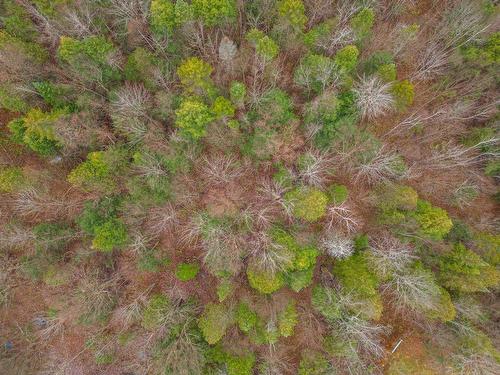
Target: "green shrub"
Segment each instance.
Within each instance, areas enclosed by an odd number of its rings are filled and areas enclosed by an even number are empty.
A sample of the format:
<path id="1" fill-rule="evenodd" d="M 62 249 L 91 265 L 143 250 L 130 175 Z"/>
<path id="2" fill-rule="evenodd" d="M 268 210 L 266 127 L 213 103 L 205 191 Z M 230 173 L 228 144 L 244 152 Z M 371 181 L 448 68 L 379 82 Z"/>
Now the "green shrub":
<path id="1" fill-rule="evenodd" d="M 5 12 L 2 17 L 2 26 L 6 32 L 13 37 L 18 38 L 26 42 L 30 42 L 34 40 L 37 34 L 36 28 L 31 20 L 29 15 L 23 7 L 13 0 L 5 0 L 2 5 Z"/>
<path id="2" fill-rule="evenodd" d="M 335 81 L 336 75 L 335 64 L 333 60 L 326 56 L 314 54 L 309 54 L 302 58 L 294 73 L 294 83 L 307 89 L 316 92 L 320 92 Z"/>
<path id="3" fill-rule="evenodd" d="M 480 232 L 473 235 L 472 239 L 475 247 L 481 256 L 490 264 L 495 267 L 500 265 L 500 235 L 495 235 L 488 233 Z"/>
<path id="4" fill-rule="evenodd" d="M 237 12 L 236 1 L 234 0 L 192 0 L 191 4 L 193 8 L 195 16 L 200 19 L 208 26 L 214 26 L 223 24 L 225 22 L 232 22 L 236 17 Z"/>
<path id="5" fill-rule="evenodd" d="M 34 42 L 27 42 L 15 37 L 8 34 L 3 30 L 0 30 L 0 49 L 11 49 L 16 51 L 17 55 L 16 57 L 20 58 L 25 61 L 36 65 L 44 63 L 48 58 L 48 53 L 46 49 L 38 43 Z"/>
<path id="6" fill-rule="evenodd" d="M 90 201 L 85 202 L 83 211 L 76 221 L 80 228 L 87 234 L 94 235 L 97 228 L 102 225 L 107 221 L 117 216 L 120 207 L 121 199 L 118 197 L 114 197 L 105 197 L 96 202 Z"/>
<path id="7" fill-rule="evenodd" d="M 454 243 L 463 242 L 469 242 L 472 238 L 472 234 L 468 226 L 463 222 L 457 219 L 452 219 L 453 226 L 449 233 L 447 234 L 445 239 L 450 242 Z"/>
<path id="8" fill-rule="evenodd" d="M 100 354 L 96 354 L 94 358 L 96 365 L 102 365 L 100 366 L 109 365 L 113 363 L 115 359 L 113 354 L 109 353 L 98 353 Z"/>
<path id="9" fill-rule="evenodd" d="M 270 127 L 280 127 L 289 123 L 296 118 L 293 111 L 294 107 L 293 102 L 289 95 L 284 91 L 280 89 L 272 89 L 263 96 L 258 109 L 260 117 L 264 119 Z"/>
<path id="10" fill-rule="evenodd" d="M 303 187 L 301 188 L 297 188 L 285 194 L 285 199 L 291 204 L 294 216 L 309 222 L 315 222 L 325 216 L 328 202 L 328 197 L 325 193 L 315 188 Z"/>
<path id="11" fill-rule="evenodd" d="M 70 172 L 67 177 L 68 182 L 85 190 L 90 191 L 94 190 L 106 192 L 113 190 L 117 187 L 115 180 L 123 173 L 126 167 L 127 159 L 126 150 L 117 148 L 112 148 L 105 151 L 98 151 L 92 152 L 87 155 L 87 160 L 81 163 Z"/>
<path id="12" fill-rule="evenodd" d="M 387 51 L 375 51 L 363 64 L 362 69 L 364 73 L 368 75 L 377 74 L 383 81 L 387 82 L 391 82 L 396 80 L 397 73 L 393 55 Z"/>
<path id="13" fill-rule="evenodd" d="M 12 167 L 6 166 L 8 167 L 0 167 L 0 192 L 12 193 L 16 192 L 26 186 L 27 181 L 22 169 L 19 167 Z"/>
<path id="14" fill-rule="evenodd" d="M 292 300 L 286 307 L 278 316 L 278 324 L 280 335 L 284 337 L 289 337 L 293 335 L 294 329 L 298 321 L 298 314 L 295 305 L 295 301 Z"/>
<path id="15" fill-rule="evenodd" d="M 23 144 L 24 135 L 26 131 L 25 123 L 24 122 L 23 118 L 19 118 L 12 120 L 7 124 L 7 128 L 8 128 L 11 134 L 11 137 L 10 137 L 12 141 L 19 144 Z"/>
<path id="16" fill-rule="evenodd" d="M 354 133 L 359 116 L 353 92 L 349 91 L 340 94 L 336 99 L 333 97 L 326 97 L 326 102 L 320 103 L 320 109 L 310 108 L 316 113 L 314 117 L 310 115 L 306 119 L 307 122 L 312 124 L 316 123 L 323 125 L 314 137 L 314 144 L 319 148 L 325 150 L 333 146 L 334 141 L 341 141 L 346 139 Z"/>
<path id="17" fill-rule="evenodd" d="M 95 249 L 106 252 L 109 252 L 115 249 L 123 246 L 127 243 L 128 239 L 127 229 L 125 225 L 121 220 L 117 219 L 112 219 L 99 226 L 95 230 L 95 234 L 94 238 L 92 242 L 92 247 Z"/>
<path id="18" fill-rule="evenodd" d="M 142 82 L 147 89 L 156 89 L 157 83 L 154 77 L 155 69 L 159 69 L 166 72 L 167 69 L 159 58 L 147 50 L 141 47 L 137 48 L 127 57 L 127 61 L 124 68 L 124 75 L 126 80 L 134 82 Z"/>
<path id="19" fill-rule="evenodd" d="M 248 265 L 246 272 L 249 283 L 251 287 L 264 294 L 270 294 L 276 291 L 281 288 L 284 284 L 284 277 L 282 273 L 278 272 L 274 273 L 270 271 L 261 269 L 253 263 Z"/>
<path id="20" fill-rule="evenodd" d="M 18 112 L 25 113 L 28 109 L 28 105 L 25 101 L 20 95 L 16 95 L 15 89 L 7 85 L 2 85 L 0 88 L 0 108 L 5 109 L 12 112 Z"/>
<path id="21" fill-rule="evenodd" d="M 252 310 L 250 308 L 247 303 L 241 302 L 237 305 L 236 314 L 236 321 L 239 328 L 242 332 L 247 333 L 253 328 L 254 328 L 257 322 L 257 314 Z"/>
<path id="22" fill-rule="evenodd" d="M 224 305 L 218 304 L 208 303 L 205 307 L 204 311 L 200 318 L 199 317 L 198 325 L 207 343 L 211 345 L 215 344 L 221 340 L 225 333 L 231 322 L 227 309 Z"/>
<path id="23" fill-rule="evenodd" d="M 416 191 L 409 186 L 401 185 L 384 185 L 377 190 L 377 194 L 378 206 L 383 211 L 396 209 L 398 210 L 409 211 L 417 209 L 418 195 Z"/>
<path id="24" fill-rule="evenodd" d="M 226 352 L 225 360 L 227 371 L 227 375 L 252 375 L 254 366 L 256 361 L 254 353 L 249 353 L 243 356 L 232 355 Z"/>
<path id="25" fill-rule="evenodd" d="M 61 85 L 57 85 L 51 82 L 47 81 L 43 81 L 39 82 L 34 82 L 33 85 L 36 91 L 51 108 L 56 109 L 63 109 L 70 106 L 71 102 L 67 99 L 69 92 L 68 87 Z"/>
<path id="26" fill-rule="evenodd" d="M 412 83 L 407 80 L 404 80 L 393 83 L 391 89 L 391 93 L 394 99 L 396 108 L 400 111 L 403 112 L 410 106 L 412 105 L 414 98 L 414 87 Z"/>
<path id="27" fill-rule="evenodd" d="M 35 239 L 35 249 L 49 256 L 52 254 L 59 255 L 73 238 L 74 234 L 72 229 L 65 224 L 57 223 L 42 223 L 33 227 L 33 232 Z"/>
<path id="28" fill-rule="evenodd" d="M 333 322 L 341 318 L 342 310 L 339 301 L 339 297 L 334 289 L 318 285 L 313 288 L 312 294 L 311 303 L 314 309 L 320 313 L 328 322 Z"/>
<path id="29" fill-rule="evenodd" d="M 151 272 L 155 273 L 161 271 L 162 267 L 168 265 L 170 262 L 168 258 L 160 258 L 155 254 L 154 250 L 148 250 L 143 254 L 141 255 L 137 262 L 137 269 L 141 272 Z"/>
<path id="30" fill-rule="evenodd" d="M 278 9 L 279 15 L 285 19 L 292 27 L 300 31 L 304 30 L 307 22 L 307 17 L 305 14 L 305 7 L 302 0 L 279 0 L 278 5 Z"/>
<path id="31" fill-rule="evenodd" d="M 416 210 L 412 213 L 412 217 L 415 219 L 419 226 L 419 233 L 424 236 L 434 240 L 442 240 L 449 232 L 452 228 L 453 224 L 446 211 L 438 207 L 434 207 L 431 203 L 420 199 L 417 204 Z"/>
<path id="32" fill-rule="evenodd" d="M 348 190 L 346 186 L 344 185 L 336 184 L 332 184 L 334 185 L 329 186 L 327 190 L 328 198 L 329 196 L 329 201 L 335 205 L 340 205 L 346 201 L 348 197 Z"/>
<path id="33" fill-rule="evenodd" d="M 375 275 L 371 271 L 369 267 L 367 252 L 358 252 L 347 258 L 336 261 L 333 271 L 334 275 L 338 277 L 343 287 L 349 291 L 354 291 L 364 296 L 371 296 L 377 294 L 377 290 L 379 285 L 379 281 Z"/>
<path id="34" fill-rule="evenodd" d="M 304 34 L 303 39 L 305 45 L 310 48 L 314 50 L 324 50 L 323 46 L 328 45 L 328 41 L 334 29 L 337 24 L 337 20 L 334 18 L 330 18 L 314 26 L 308 31 Z"/>
<path id="35" fill-rule="evenodd" d="M 220 281 L 217 287 L 217 295 L 220 303 L 224 301 L 233 294 L 234 290 L 234 284 L 230 281 L 232 280 L 224 278 Z"/>
<path id="36" fill-rule="evenodd" d="M 311 285 L 313 281 L 314 269 L 314 265 L 308 269 L 288 272 L 285 276 L 287 285 L 294 291 L 298 292 L 307 287 Z"/>
<path id="37" fill-rule="evenodd" d="M 398 356 L 393 360 L 389 363 L 387 375 L 437 375 L 437 372 L 428 367 L 428 365 L 420 358 L 415 358 L 404 354 Z"/>
<path id="38" fill-rule="evenodd" d="M 500 272 L 484 261 L 480 256 L 468 249 L 463 244 L 459 243 L 454 245 L 452 249 L 440 257 L 439 262 L 439 278 L 443 286 L 452 290 L 465 293 L 469 293 L 487 291 L 488 289 L 497 287 L 500 282 Z"/>
<path id="39" fill-rule="evenodd" d="M 177 278 L 181 281 L 188 281 L 194 279 L 198 273 L 201 267 L 197 264 L 187 263 L 181 263 L 177 265 L 175 274 Z"/>
<path id="40" fill-rule="evenodd" d="M 241 108 L 244 106 L 246 94 L 246 87 L 244 83 L 237 81 L 233 81 L 232 83 L 231 81 L 230 92 L 230 97 L 233 104 L 238 107 Z"/>
<path id="41" fill-rule="evenodd" d="M 36 152 L 43 156 L 52 156 L 60 150 L 61 146 L 59 139 L 56 136 L 53 125 L 65 115 L 65 111 L 57 110 L 49 113 L 45 113 L 38 109 L 34 108 L 29 111 L 22 119 L 17 119 L 10 122 L 8 126 L 13 136 L 13 140 L 19 143 L 23 143 Z"/>
<path id="42" fill-rule="evenodd" d="M 360 11 L 350 20 L 350 24 L 356 35 L 358 39 L 363 39 L 369 36 L 375 20 L 375 14 L 373 10 L 369 8 L 365 8 Z"/>
<path id="43" fill-rule="evenodd" d="M 109 59 L 116 51 L 112 43 L 101 36 L 89 36 L 79 40 L 66 36 L 61 36 L 59 43 L 59 47 L 57 51 L 57 55 L 60 60 L 68 64 L 84 79 L 96 80 L 105 83 L 118 80 L 120 76 L 119 70 L 109 64 Z M 96 75 L 96 69 L 101 73 Z"/>
<path id="44" fill-rule="evenodd" d="M 361 310 L 353 312 L 361 314 L 366 319 L 371 319 L 378 320 L 382 312 L 382 304 L 381 297 L 378 291 L 380 281 L 369 267 L 368 256 L 366 252 L 357 252 L 349 257 L 337 261 L 334 266 L 333 273 L 340 281 L 344 290 L 348 293 L 352 293 L 352 298 L 358 302 L 358 306 L 354 308 Z"/>
<path id="45" fill-rule="evenodd" d="M 487 176 L 494 177 L 500 176 L 500 161 L 496 160 L 491 160 L 489 161 L 488 161 L 484 170 L 484 172 Z"/>
<path id="46" fill-rule="evenodd" d="M 279 163 L 274 164 L 275 172 L 272 177 L 273 181 L 280 185 L 281 186 L 287 188 L 291 188 L 293 185 L 293 177 L 289 169 L 287 169 L 281 162 Z"/>
<path id="47" fill-rule="evenodd" d="M 307 349 L 301 353 L 301 357 L 298 370 L 298 375 L 324 375 L 331 374 L 331 370 L 328 362 L 324 356 L 319 352 Z"/>
<path id="48" fill-rule="evenodd" d="M 365 250 L 369 248 L 369 237 L 365 234 L 362 234 L 355 236 L 353 240 L 354 246 L 355 251 L 360 251 Z"/>
<path id="49" fill-rule="evenodd" d="M 396 80 L 397 78 L 397 72 L 396 65 L 393 63 L 389 64 L 385 64 L 378 67 L 377 72 L 378 76 L 385 82 L 392 82 Z"/>
<path id="50" fill-rule="evenodd" d="M 483 42 L 470 43 L 464 46 L 462 46 L 460 50 L 465 61 L 479 65 L 481 67 L 486 67 L 493 64 L 498 64 L 500 61 L 500 32 L 494 32 Z"/>
<path id="51" fill-rule="evenodd" d="M 255 28 L 253 28 L 247 33 L 246 38 L 253 46 L 257 54 L 262 57 L 265 61 L 269 61 L 273 59 L 278 55 L 279 51 L 279 47 L 273 39 L 266 35 L 261 31 Z"/>
<path id="52" fill-rule="evenodd" d="M 164 318 L 172 307 L 170 302 L 167 297 L 161 294 L 154 294 L 149 300 L 143 311 L 141 324 L 144 329 L 149 330 L 153 330 L 158 328 L 163 325 Z"/>
<path id="53" fill-rule="evenodd" d="M 203 103 L 196 99 L 185 99 L 175 113 L 176 117 L 175 123 L 179 130 L 182 136 L 190 140 L 197 140 L 205 136 L 207 125 L 213 121 L 214 119 L 213 115 L 209 108 Z"/>

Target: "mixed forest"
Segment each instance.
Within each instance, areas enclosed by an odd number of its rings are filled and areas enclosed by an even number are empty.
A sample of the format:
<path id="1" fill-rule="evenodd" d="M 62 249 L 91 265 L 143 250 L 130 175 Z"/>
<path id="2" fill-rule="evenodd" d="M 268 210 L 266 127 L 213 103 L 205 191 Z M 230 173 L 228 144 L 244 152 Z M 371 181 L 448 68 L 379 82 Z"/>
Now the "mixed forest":
<path id="1" fill-rule="evenodd" d="M 0 0 L 0 375 L 500 375 L 500 124 L 499 120 L 500 4 L 491 0 Z"/>

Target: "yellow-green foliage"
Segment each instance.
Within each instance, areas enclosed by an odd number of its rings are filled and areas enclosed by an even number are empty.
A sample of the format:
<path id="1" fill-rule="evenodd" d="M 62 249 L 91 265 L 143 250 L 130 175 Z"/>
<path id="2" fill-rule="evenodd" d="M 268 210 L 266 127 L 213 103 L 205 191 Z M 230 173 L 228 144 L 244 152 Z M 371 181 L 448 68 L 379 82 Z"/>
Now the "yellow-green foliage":
<path id="1" fill-rule="evenodd" d="M 330 369 L 329 364 L 325 357 L 319 352 L 314 351 L 306 349 L 306 350 L 302 352 L 298 370 L 298 375 L 326 375 L 330 373 Z"/>
<path id="2" fill-rule="evenodd" d="M 345 259 L 340 260 L 335 263 L 333 270 L 334 275 L 339 279 L 342 286 L 345 291 L 353 294 L 353 297 L 358 299 L 362 307 L 355 313 L 360 313 L 368 319 L 379 319 L 382 312 L 382 303 L 380 295 L 378 291 L 379 281 L 376 275 L 369 269 L 369 257 L 367 252 L 360 251 Z"/>
<path id="3" fill-rule="evenodd" d="M 446 236 L 453 226 L 453 224 L 446 211 L 438 207 L 432 206 L 432 203 L 419 199 L 416 210 L 411 214 L 420 226 L 419 233 L 424 236 L 434 240 L 442 240 L 444 236 Z"/>
<path id="4" fill-rule="evenodd" d="M 349 72 L 353 70 L 356 66 L 358 60 L 359 52 L 358 48 L 354 45 L 348 45 L 339 50 L 335 55 L 334 60 L 338 68 L 342 72 Z"/>
<path id="5" fill-rule="evenodd" d="M 172 307 L 170 302 L 167 297 L 161 294 L 156 294 L 151 297 L 142 314 L 142 319 L 141 324 L 145 329 L 150 330 L 157 329 L 162 325 L 164 316 L 166 316 L 168 312 Z"/>
<path id="6" fill-rule="evenodd" d="M 289 192 L 285 195 L 285 199 L 291 204 L 294 216 L 309 222 L 314 222 L 325 216 L 326 212 L 326 208 L 329 201 L 328 196 L 319 189 L 307 187 L 300 187 L 302 188 L 297 188 Z"/>
<path id="7" fill-rule="evenodd" d="M 280 272 L 273 272 L 259 268 L 255 263 L 250 263 L 246 271 L 247 276 L 250 286 L 255 289 L 261 293 L 266 294 L 270 294 L 276 291 L 281 288 L 284 284 L 284 275 Z"/>
<path id="8" fill-rule="evenodd" d="M 278 9 L 280 16 L 284 18 L 292 27 L 297 29 L 303 31 L 307 22 L 307 17 L 305 14 L 305 7 L 302 0 L 280 0 L 278 3 Z"/>
<path id="9" fill-rule="evenodd" d="M 249 353 L 243 356 L 232 355 L 227 352 L 225 356 L 225 360 L 227 371 L 227 375 L 251 375 L 254 373 L 253 370 L 256 360 L 254 353 Z"/>
<path id="10" fill-rule="evenodd" d="M 227 307 L 221 304 L 208 303 L 205 307 L 204 311 L 200 318 L 199 317 L 198 325 L 207 343 L 213 345 L 220 341 L 224 335 L 231 322 Z"/>
<path id="11" fill-rule="evenodd" d="M 123 150 L 117 149 L 110 149 L 105 151 L 98 151 L 92 152 L 87 155 L 87 160 L 81 163 L 70 172 L 67 178 L 68 182 L 81 188 L 88 191 L 95 190 L 108 192 L 116 188 L 116 183 L 115 179 L 124 171 L 126 161 L 126 156 Z"/>
<path id="12" fill-rule="evenodd" d="M 415 358 L 406 354 L 402 355 L 398 355 L 395 359 L 393 359 L 388 366 L 387 375 L 438 375 L 439 373 L 431 369 L 431 367 L 424 361 L 420 358 Z"/>
<path id="13" fill-rule="evenodd" d="M 231 102 L 231 101 L 227 99 L 222 96 L 220 96 L 216 98 L 212 107 L 212 111 L 214 114 L 216 118 L 221 119 L 219 118 L 224 118 L 233 117 L 235 113 L 235 108 Z"/>
<path id="14" fill-rule="evenodd" d="M 190 140 L 197 140 L 205 136 L 207 125 L 213 121 L 214 117 L 208 106 L 199 100 L 194 98 L 188 98 L 183 101 L 175 113 L 176 117 L 175 123 L 178 128 L 181 135 Z"/>
<path id="15" fill-rule="evenodd" d="M 17 167 L 0 167 L 0 192 L 5 192 L 10 193 L 15 192 L 22 188 L 26 183 L 26 179 L 23 172 L 21 168 Z"/>
<path id="16" fill-rule="evenodd" d="M 192 5 L 194 12 L 195 16 L 200 19 L 208 26 L 214 26 L 219 25 L 227 21 L 231 21 L 235 19 L 236 15 L 236 0 L 192 0 Z"/>
<path id="17" fill-rule="evenodd" d="M 177 278 L 178 279 L 182 281 L 188 281 L 194 279 L 198 273 L 201 267 L 197 264 L 191 263 L 181 263 L 177 266 L 175 274 Z"/>
<path id="18" fill-rule="evenodd" d="M 239 327 L 242 332 L 247 333 L 253 328 L 254 328 L 257 322 L 257 314 L 252 310 L 250 308 L 247 303 L 241 302 L 237 305 L 236 314 L 236 321 Z"/>
<path id="19" fill-rule="evenodd" d="M 262 57 L 266 60 L 272 60 L 278 55 L 279 51 L 279 47 L 275 41 L 261 31 L 255 28 L 253 28 L 247 33 L 246 37 L 248 41 L 252 43 L 255 49 L 256 53 Z"/>
<path id="20" fill-rule="evenodd" d="M 0 30 L 0 49 L 12 49 L 19 53 L 22 57 L 31 62 L 37 64 L 41 64 L 45 62 L 48 58 L 48 54 L 46 50 L 39 44 L 34 42 L 30 42 L 24 41 L 7 33 L 3 30 Z"/>
<path id="21" fill-rule="evenodd" d="M 456 310 L 454 305 L 451 299 L 449 292 L 443 288 L 439 287 L 439 303 L 436 309 L 427 312 L 426 314 L 429 318 L 433 319 L 437 319 L 446 322 L 450 322 L 454 320 L 456 316 Z"/>
<path id="22" fill-rule="evenodd" d="M 293 299 L 286 307 L 278 316 L 278 324 L 280 335 L 284 337 L 289 337 L 293 335 L 294 329 L 298 321 L 298 316 L 295 305 L 295 301 Z"/>
<path id="23" fill-rule="evenodd" d="M 467 293 L 486 291 L 489 289 L 497 287 L 500 282 L 500 272 L 496 269 L 484 261 L 479 255 L 468 249 L 463 244 L 459 243 L 454 245 L 453 249 L 442 255 L 439 262 L 439 277 L 442 285 L 451 290 Z"/>
<path id="24" fill-rule="evenodd" d="M 65 114 L 65 110 L 57 110 L 50 112 L 44 112 L 34 107 L 22 118 L 11 121 L 8 126 L 13 135 L 14 141 L 23 143 L 42 156 L 49 156 L 53 155 L 61 148 L 61 144 L 56 136 L 54 126 L 58 120 L 62 119 Z"/>
<path id="25" fill-rule="evenodd" d="M 386 185 L 377 190 L 377 194 L 378 204 L 381 209 L 385 211 L 386 210 L 396 209 L 401 210 L 414 210 L 417 206 L 418 199 L 418 195 L 416 191 L 409 186 L 399 185 Z"/>
<path id="26" fill-rule="evenodd" d="M 95 232 L 95 236 L 92 242 L 92 246 L 93 248 L 101 251 L 108 252 L 121 247 L 127 243 L 128 237 L 127 231 L 126 227 L 122 221 L 118 219 L 113 219 L 108 221 L 102 225 L 96 228 Z"/>
<path id="27" fill-rule="evenodd" d="M 355 32 L 358 38 L 362 39 L 368 36 L 374 23 L 375 18 L 375 14 L 373 10 L 369 8 L 364 8 L 355 15 L 350 21 L 351 26 Z"/>
<path id="28" fill-rule="evenodd" d="M 414 87 L 412 83 L 407 80 L 396 82 L 392 84 L 391 93 L 395 101 L 396 108 L 400 111 L 405 111 L 413 103 L 414 97 Z"/>
<path id="29" fill-rule="evenodd" d="M 205 89 L 211 85 L 210 76 L 213 70 L 209 64 L 202 60 L 196 57 L 191 57 L 186 60 L 178 67 L 177 72 L 181 83 L 187 91 L 195 91 L 199 89 Z"/>
<path id="30" fill-rule="evenodd" d="M 84 56 L 90 60 L 98 63 L 105 64 L 108 56 L 114 49 L 113 44 L 102 37 L 96 36 L 92 36 L 79 40 L 66 36 L 62 36 L 60 39 L 58 54 L 59 58 L 64 61 L 71 64 L 77 62 L 77 60 Z"/>
<path id="31" fill-rule="evenodd" d="M 229 279 L 223 279 L 218 283 L 217 290 L 217 295 L 219 299 L 219 302 L 223 302 L 233 294 L 235 287 L 234 283 Z"/>
<path id="32" fill-rule="evenodd" d="M 178 0 L 174 2 L 170 0 L 152 0 L 150 6 L 150 22 L 153 32 L 159 35 L 164 35 L 172 32 L 177 27 L 193 18 L 193 8 L 184 0 Z"/>

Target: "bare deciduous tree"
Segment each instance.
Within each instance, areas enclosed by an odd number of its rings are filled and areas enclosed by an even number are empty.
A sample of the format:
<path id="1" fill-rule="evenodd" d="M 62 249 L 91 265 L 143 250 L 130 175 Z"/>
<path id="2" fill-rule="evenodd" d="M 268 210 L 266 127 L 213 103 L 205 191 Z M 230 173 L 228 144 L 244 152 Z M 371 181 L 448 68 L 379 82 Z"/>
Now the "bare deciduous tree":
<path id="1" fill-rule="evenodd" d="M 369 77 L 362 77 L 356 85 L 354 91 L 356 94 L 356 103 L 360 111 L 363 118 L 370 120 L 388 113 L 392 107 L 394 102 L 393 98 L 389 91 L 391 85 L 384 83 L 376 76 L 371 76 Z"/>
<path id="2" fill-rule="evenodd" d="M 321 238 L 319 244 L 321 249 L 326 252 L 329 256 L 340 259 L 349 257 L 354 251 L 354 245 L 352 240 L 342 235 L 330 232 Z"/>
<path id="3" fill-rule="evenodd" d="M 235 158 L 223 155 L 209 157 L 204 157 L 201 172 L 204 177 L 204 182 L 213 186 L 218 186 L 225 185 L 241 177 L 245 173 L 244 169 Z"/>
<path id="4" fill-rule="evenodd" d="M 147 123 L 149 121 L 147 114 L 151 104 L 151 99 L 149 94 L 142 84 L 127 84 L 117 91 L 115 99 L 111 102 L 111 114 L 113 121 L 113 126 L 119 131 L 129 138 L 130 142 L 139 142 L 144 136 L 148 130 Z"/>
<path id="5" fill-rule="evenodd" d="M 299 168 L 298 177 L 304 184 L 314 186 L 320 188 L 324 187 L 326 180 L 332 173 L 332 159 L 327 154 L 314 151 L 311 150 L 305 153 L 302 158 L 303 162 Z"/>
<path id="6" fill-rule="evenodd" d="M 343 204 L 329 206 L 327 209 L 325 228 L 327 231 L 331 231 L 337 226 L 344 230 L 348 233 L 352 233 L 356 231 L 360 224 L 359 219 L 354 213 L 353 211 L 346 202 L 342 203 Z"/>

